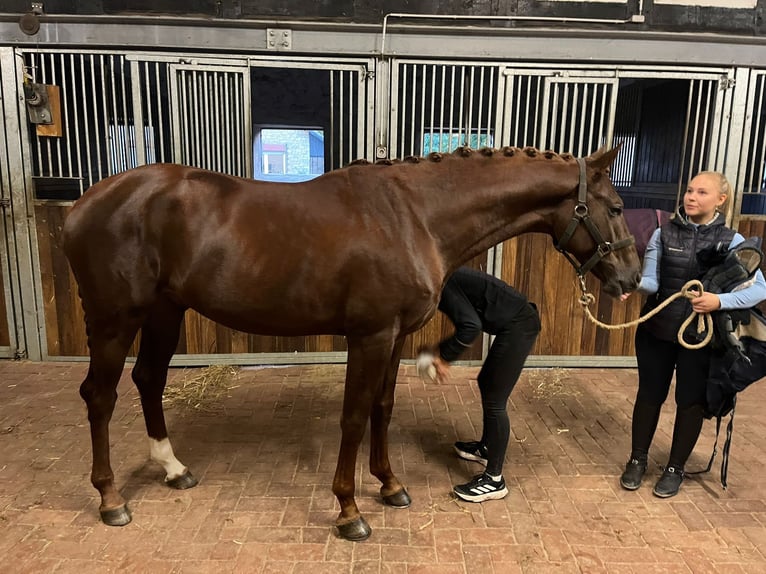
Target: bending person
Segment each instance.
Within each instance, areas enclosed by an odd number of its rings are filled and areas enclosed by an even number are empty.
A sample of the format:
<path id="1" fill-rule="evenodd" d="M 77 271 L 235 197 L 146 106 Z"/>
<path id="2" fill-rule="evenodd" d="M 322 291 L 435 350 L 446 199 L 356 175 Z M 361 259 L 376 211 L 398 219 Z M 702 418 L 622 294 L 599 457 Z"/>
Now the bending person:
<path id="1" fill-rule="evenodd" d="M 437 380 L 446 380 L 450 364 L 457 359 L 483 331 L 495 336 L 494 340 L 477 378 L 483 410 L 483 426 L 481 439 L 475 441 L 454 443 L 455 450 L 461 458 L 486 464 L 486 470 L 468 482 L 454 487 L 455 494 L 463 500 L 477 502 L 505 497 L 508 491 L 502 473 L 504 460 L 510 434 L 510 424 L 507 412 L 507 402 L 540 330 L 540 320 L 535 307 L 527 301 L 526 297 L 504 282 L 486 273 L 462 267 L 449 278 L 443 290 L 438 308 L 451 320 L 455 327 L 455 333 L 439 343 L 434 360 Z"/>

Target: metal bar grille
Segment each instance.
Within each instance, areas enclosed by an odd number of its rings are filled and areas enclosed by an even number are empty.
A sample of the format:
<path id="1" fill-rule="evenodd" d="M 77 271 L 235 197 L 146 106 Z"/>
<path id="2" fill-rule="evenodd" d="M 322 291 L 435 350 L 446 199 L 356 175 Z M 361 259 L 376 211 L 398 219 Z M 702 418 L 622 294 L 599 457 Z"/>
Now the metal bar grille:
<path id="1" fill-rule="evenodd" d="M 687 108 L 681 154 L 681 161 L 676 202 L 679 202 L 689 180 L 696 173 L 703 170 L 716 168 L 715 149 L 720 144 L 712 139 L 711 133 L 715 133 L 717 137 L 721 134 L 715 127 L 716 120 L 721 116 L 721 103 L 717 101 L 719 80 L 697 79 L 690 79 Z"/>
<path id="2" fill-rule="evenodd" d="M 182 65 L 170 65 L 171 84 L 176 92 L 174 99 L 178 100 L 178 108 L 173 108 L 174 136 L 177 140 L 175 162 L 243 177 L 251 176 L 251 167 L 248 68 L 201 67 Z"/>
<path id="3" fill-rule="evenodd" d="M 637 137 L 640 127 L 640 90 L 628 88 L 621 90 L 622 106 L 617 108 L 615 120 L 616 127 L 613 141 L 614 145 L 621 145 L 621 150 L 612 166 L 611 179 L 616 187 L 630 187 L 635 180 L 636 170 L 633 160 L 637 152 Z"/>
<path id="4" fill-rule="evenodd" d="M 508 74 L 505 79 L 505 97 L 502 106 L 504 116 L 503 133 L 499 135 L 500 144 L 521 147 L 541 147 L 542 138 L 547 138 L 546 131 L 548 127 L 540 119 L 548 115 L 547 107 L 543 95 L 545 83 L 544 78 L 535 75 L 515 74 Z"/>
<path id="5" fill-rule="evenodd" d="M 330 126 L 330 170 L 342 167 L 354 160 L 365 157 L 366 153 L 364 143 L 367 136 L 364 108 L 366 86 L 365 75 L 358 69 L 350 69 L 330 70 L 330 85 L 331 117 Z"/>
<path id="6" fill-rule="evenodd" d="M 140 87 L 141 102 L 144 127 L 145 156 L 138 159 L 138 164 L 145 164 L 159 162 L 163 163 L 172 161 L 172 153 L 170 133 L 171 120 L 169 107 L 167 99 L 168 87 L 168 68 L 166 63 L 158 62 L 138 62 L 138 77 L 137 81 Z"/>
<path id="7" fill-rule="evenodd" d="M 429 64 L 394 60 L 391 71 L 394 76 L 390 127 L 391 157 L 402 157 L 413 155 L 425 155 L 432 152 L 449 152 L 462 145 L 478 148 L 495 145 L 496 115 L 498 106 L 497 93 L 501 68 L 495 65 L 434 63 Z"/>
<path id="8" fill-rule="evenodd" d="M 38 136 L 34 126 L 30 126 L 30 136 L 33 156 L 33 177 L 72 180 L 80 193 L 102 178 L 138 165 L 133 118 L 130 69 L 123 55 L 107 53 L 28 52 L 24 56 L 24 61 L 33 82 L 60 86 L 63 133 L 61 137 Z"/>
<path id="9" fill-rule="evenodd" d="M 514 143 L 514 145 L 532 145 L 543 148 L 549 148 L 559 152 L 569 152 L 576 156 L 585 156 L 611 141 L 613 134 L 617 87 L 617 78 L 545 78 L 542 106 L 538 100 L 534 109 L 526 109 L 525 123 L 537 122 L 540 127 L 540 134 L 538 142 L 527 144 Z M 542 118 L 537 113 L 537 109 L 542 109 Z M 533 77 L 526 77 L 527 82 L 533 81 Z M 524 97 L 525 102 L 530 100 Z"/>
<path id="10" fill-rule="evenodd" d="M 752 124 L 749 141 L 746 150 L 747 156 L 745 172 L 742 189 L 742 213 L 766 215 L 766 71 L 758 71 L 753 77 L 754 89 L 751 96 Z"/>

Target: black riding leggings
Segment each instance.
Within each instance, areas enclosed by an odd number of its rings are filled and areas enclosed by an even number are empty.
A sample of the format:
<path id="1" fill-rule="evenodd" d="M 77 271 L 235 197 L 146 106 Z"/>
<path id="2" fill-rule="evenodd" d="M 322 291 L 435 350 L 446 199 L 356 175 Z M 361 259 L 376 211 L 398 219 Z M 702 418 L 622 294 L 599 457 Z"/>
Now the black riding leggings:
<path id="1" fill-rule="evenodd" d="M 487 473 L 494 475 L 501 475 L 510 433 L 510 425 L 507 409 L 508 398 L 517 382 L 526 359 L 529 354 L 540 331 L 540 320 L 536 310 L 528 304 L 507 325 L 506 329 L 496 333 L 486 359 L 478 375 L 478 384 L 481 396 L 483 412 L 483 430 L 481 442 L 487 447 L 488 453 Z"/>
<path id="2" fill-rule="evenodd" d="M 706 383 L 709 369 L 710 355 L 708 347 L 695 350 L 687 349 L 674 341 L 665 341 L 657 338 L 640 325 L 636 333 L 635 341 L 639 380 L 639 386 L 637 400 L 648 403 L 660 405 L 664 403 L 668 395 L 674 372 L 676 377 L 675 400 L 678 407 L 685 408 L 694 405 L 704 405 L 706 400 Z"/>
<path id="3" fill-rule="evenodd" d="M 710 355 L 708 347 L 696 350 L 687 349 L 676 342 L 660 340 L 647 331 L 643 326 L 638 326 L 635 339 L 639 378 L 639 386 L 634 409 L 632 425 L 632 458 L 645 458 L 656 430 L 662 405 L 668 396 L 674 372 L 676 380 L 675 389 L 675 400 L 677 408 L 669 464 L 682 470 L 696 443 L 703 423 L 703 411 L 706 400 L 706 384 L 709 368 Z"/>

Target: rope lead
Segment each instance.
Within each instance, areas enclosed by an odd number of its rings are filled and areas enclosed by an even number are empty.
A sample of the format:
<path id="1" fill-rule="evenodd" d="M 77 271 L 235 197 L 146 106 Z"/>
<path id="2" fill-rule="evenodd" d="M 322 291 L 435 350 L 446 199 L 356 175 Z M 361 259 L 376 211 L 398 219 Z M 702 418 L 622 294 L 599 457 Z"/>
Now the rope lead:
<path id="1" fill-rule="evenodd" d="M 583 280 L 580 276 L 580 287 L 583 292 L 579 300 L 587 317 L 596 325 L 607 330 L 614 330 L 632 327 L 644 322 L 658 313 L 676 299 L 681 297 L 692 299 L 702 295 L 704 291 L 702 283 L 698 280 L 691 280 L 684 284 L 681 290 L 667 298 L 659 305 L 643 316 L 629 322 L 612 325 L 604 323 L 593 316 L 589 307 L 595 300 L 595 296 L 587 291 Z M 693 311 L 680 327 L 677 336 L 678 342 L 685 348 L 694 350 L 704 347 L 713 339 L 713 322 L 710 313 L 699 313 Z M 683 335 L 686 329 L 691 323 L 697 317 L 697 333 L 707 332 L 704 339 L 696 344 L 688 343 L 684 340 Z"/>

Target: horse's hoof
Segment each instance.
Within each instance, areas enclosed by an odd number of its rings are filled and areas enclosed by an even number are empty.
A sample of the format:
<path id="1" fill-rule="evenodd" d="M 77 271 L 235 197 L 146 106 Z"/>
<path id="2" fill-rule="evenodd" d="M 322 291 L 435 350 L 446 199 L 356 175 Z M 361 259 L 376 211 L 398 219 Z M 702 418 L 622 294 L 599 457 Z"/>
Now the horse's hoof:
<path id="1" fill-rule="evenodd" d="M 100 510 L 100 515 L 104 524 L 111 526 L 124 526 L 131 522 L 132 516 L 126 504 L 122 506 L 114 509 Z"/>
<path id="2" fill-rule="evenodd" d="M 385 505 L 397 508 L 406 508 L 410 506 L 412 502 L 411 498 L 407 492 L 403 487 L 400 491 L 390 495 L 383 495 L 381 492 L 382 499 Z"/>
<path id="3" fill-rule="evenodd" d="M 351 541 L 363 541 L 370 537 L 372 531 L 370 527 L 362 516 L 359 516 L 358 518 L 351 522 L 340 525 L 337 525 L 338 532 L 342 538 Z"/>
<path id="4" fill-rule="evenodd" d="M 169 487 L 180 490 L 191 488 L 197 485 L 198 483 L 197 479 L 187 470 L 184 474 L 172 479 L 165 482 Z"/>

